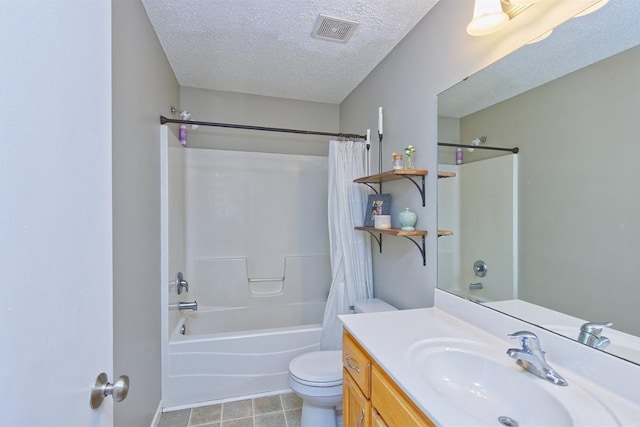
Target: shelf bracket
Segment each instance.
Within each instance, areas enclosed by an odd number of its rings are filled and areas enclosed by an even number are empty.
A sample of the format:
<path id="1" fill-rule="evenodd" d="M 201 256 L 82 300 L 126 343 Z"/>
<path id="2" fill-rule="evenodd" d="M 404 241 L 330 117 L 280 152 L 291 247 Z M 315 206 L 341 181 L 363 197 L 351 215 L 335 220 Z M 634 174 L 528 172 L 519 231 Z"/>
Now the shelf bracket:
<path id="1" fill-rule="evenodd" d="M 403 237 L 413 243 L 417 247 L 420 252 L 421 256 L 422 256 L 423 266 L 426 266 L 426 257 L 425 240 L 425 236 L 421 236 L 421 241 L 420 243 L 408 236 L 399 236 Z M 379 253 L 382 253 L 382 234 L 377 235 L 369 231 L 367 231 L 375 240 L 377 242 L 379 249 Z"/>
<path id="2" fill-rule="evenodd" d="M 380 194 L 381 190 L 381 183 L 380 186 L 380 192 L 373 186 L 368 183 L 361 183 L 372 189 L 376 194 Z"/>
<path id="3" fill-rule="evenodd" d="M 379 249 L 379 253 L 382 253 L 382 234 L 378 234 L 378 236 L 377 236 L 373 233 L 367 230 L 364 230 L 368 233 L 375 239 L 378 244 Z"/>
<path id="4" fill-rule="evenodd" d="M 423 266 L 426 266 L 426 258 L 425 239 L 425 235 L 421 236 L 421 244 L 419 243 L 415 240 L 408 236 L 400 236 L 410 241 L 417 247 L 421 254 L 423 262 Z"/>
<path id="5" fill-rule="evenodd" d="M 403 177 L 411 182 L 412 182 L 419 192 L 422 200 L 422 206 L 425 207 L 425 177 L 423 174 L 421 177 L 421 185 L 418 184 L 411 176 L 407 175 L 402 175 Z"/>

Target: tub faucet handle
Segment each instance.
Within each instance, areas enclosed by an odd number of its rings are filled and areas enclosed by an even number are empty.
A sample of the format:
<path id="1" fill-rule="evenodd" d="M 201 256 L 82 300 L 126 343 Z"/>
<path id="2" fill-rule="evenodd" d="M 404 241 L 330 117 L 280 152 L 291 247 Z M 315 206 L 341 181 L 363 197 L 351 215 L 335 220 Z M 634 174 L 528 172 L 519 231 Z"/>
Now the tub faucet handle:
<path id="1" fill-rule="evenodd" d="M 188 282 L 184 279 L 183 274 L 182 272 L 178 272 L 176 280 L 176 286 L 178 295 L 181 295 L 183 288 L 188 294 L 189 290 L 189 286 Z"/>

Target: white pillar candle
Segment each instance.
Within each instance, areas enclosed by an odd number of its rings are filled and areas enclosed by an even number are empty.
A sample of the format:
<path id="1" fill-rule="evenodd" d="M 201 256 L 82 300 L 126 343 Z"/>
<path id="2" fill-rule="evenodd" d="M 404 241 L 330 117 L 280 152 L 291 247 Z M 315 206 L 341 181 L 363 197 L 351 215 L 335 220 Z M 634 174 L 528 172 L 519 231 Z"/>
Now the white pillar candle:
<path id="1" fill-rule="evenodd" d="M 378 118 L 378 133 L 382 135 L 383 133 L 383 107 L 381 106 L 379 107 Z"/>
<path id="2" fill-rule="evenodd" d="M 371 133 L 371 129 L 367 128 L 366 141 L 367 154 L 366 165 L 366 174 L 369 175 L 370 173 L 370 159 L 371 155 L 370 148 L 370 141 L 371 141 L 370 137 Z"/>

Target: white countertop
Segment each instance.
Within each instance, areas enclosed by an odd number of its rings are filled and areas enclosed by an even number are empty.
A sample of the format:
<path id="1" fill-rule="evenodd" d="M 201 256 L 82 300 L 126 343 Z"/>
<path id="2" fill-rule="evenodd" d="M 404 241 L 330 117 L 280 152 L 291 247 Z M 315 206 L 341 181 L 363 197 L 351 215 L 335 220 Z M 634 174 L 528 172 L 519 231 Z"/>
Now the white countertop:
<path id="1" fill-rule="evenodd" d="M 416 343 L 426 339 L 443 338 L 465 339 L 484 343 L 495 349 L 495 357 L 502 362 L 512 364 L 516 369 L 520 369 L 506 353 L 507 348 L 517 347 L 517 343 L 507 339 L 501 339 L 438 308 L 426 308 L 390 312 L 355 314 L 339 316 L 345 327 L 369 353 L 373 358 L 398 384 L 404 391 L 436 424 L 448 427 L 468 425 L 472 419 L 456 410 L 436 394 L 417 374 L 409 359 L 410 349 Z M 570 385 L 575 384 L 585 389 L 608 407 L 614 413 L 619 425 L 628 426 L 640 426 L 640 402 L 635 399 L 631 401 L 613 393 L 562 367 L 555 366 L 552 354 L 548 351 L 547 358 L 550 364 L 568 380 Z M 551 387 L 558 387 L 532 375 L 523 371 L 522 375 L 529 376 L 531 381 L 539 381 Z M 496 421 L 493 426 L 499 425 Z"/>

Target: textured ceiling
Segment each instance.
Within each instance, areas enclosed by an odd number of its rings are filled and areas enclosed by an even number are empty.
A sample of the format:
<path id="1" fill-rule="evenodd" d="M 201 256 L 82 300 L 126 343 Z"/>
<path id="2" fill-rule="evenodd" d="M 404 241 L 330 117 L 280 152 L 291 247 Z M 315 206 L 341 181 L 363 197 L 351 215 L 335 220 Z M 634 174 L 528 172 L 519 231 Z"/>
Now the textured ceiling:
<path id="1" fill-rule="evenodd" d="M 420 20 L 439 0 L 157 0 L 141 0 L 180 85 L 192 87 L 329 103 L 340 103 Z M 311 34 L 319 14 L 355 21 L 360 24 L 346 44 L 312 38 Z"/>

